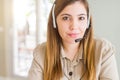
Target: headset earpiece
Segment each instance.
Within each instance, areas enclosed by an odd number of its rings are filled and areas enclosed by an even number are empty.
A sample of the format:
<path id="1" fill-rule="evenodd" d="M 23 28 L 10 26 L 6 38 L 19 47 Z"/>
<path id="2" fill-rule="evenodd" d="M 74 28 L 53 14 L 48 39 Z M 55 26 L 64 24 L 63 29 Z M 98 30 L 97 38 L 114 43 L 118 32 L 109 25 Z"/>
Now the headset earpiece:
<path id="1" fill-rule="evenodd" d="M 53 23 L 53 27 L 56 28 L 56 24 L 55 15 L 55 11 L 54 13 L 55 9 L 55 2 L 53 5 L 52 11 L 52 15 Z"/>
<path id="2" fill-rule="evenodd" d="M 90 13 L 89 11 L 87 23 L 87 28 L 89 28 L 90 24 Z"/>

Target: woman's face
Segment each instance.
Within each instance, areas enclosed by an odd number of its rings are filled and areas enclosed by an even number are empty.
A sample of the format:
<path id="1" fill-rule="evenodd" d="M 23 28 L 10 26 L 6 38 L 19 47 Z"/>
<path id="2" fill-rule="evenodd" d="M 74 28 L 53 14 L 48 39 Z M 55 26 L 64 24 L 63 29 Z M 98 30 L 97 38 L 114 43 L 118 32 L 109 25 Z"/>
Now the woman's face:
<path id="1" fill-rule="evenodd" d="M 84 5 L 81 3 L 77 1 L 77 2 L 74 3 L 67 6 L 61 11 L 59 15 L 58 15 L 56 20 L 57 20 L 58 31 L 61 37 L 63 42 L 71 43 L 75 43 L 75 39 L 82 38 L 83 38 L 85 31 L 87 27 L 87 13 Z"/>

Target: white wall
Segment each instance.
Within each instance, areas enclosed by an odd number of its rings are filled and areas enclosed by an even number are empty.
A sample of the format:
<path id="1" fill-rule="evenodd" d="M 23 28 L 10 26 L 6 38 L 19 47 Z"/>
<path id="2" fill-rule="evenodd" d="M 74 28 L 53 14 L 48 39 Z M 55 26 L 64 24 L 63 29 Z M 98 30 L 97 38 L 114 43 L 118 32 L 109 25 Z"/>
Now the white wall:
<path id="1" fill-rule="evenodd" d="M 120 77 L 120 63 L 119 65 L 120 61 L 120 35 L 119 37 L 120 33 L 120 0 L 88 0 L 91 8 L 91 13 L 93 17 L 94 27 L 95 31 L 95 35 L 99 36 L 100 37 L 106 38 L 107 39 L 115 46 L 116 50 L 116 56 L 118 68 L 119 74 Z"/>

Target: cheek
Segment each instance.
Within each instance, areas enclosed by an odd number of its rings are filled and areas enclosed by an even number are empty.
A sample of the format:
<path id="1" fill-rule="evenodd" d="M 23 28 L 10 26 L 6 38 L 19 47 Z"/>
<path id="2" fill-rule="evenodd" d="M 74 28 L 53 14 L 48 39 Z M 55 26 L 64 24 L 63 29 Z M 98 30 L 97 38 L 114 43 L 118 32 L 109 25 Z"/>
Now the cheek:
<path id="1" fill-rule="evenodd" d="M 68 24 L 67 26 L 64 22 L 60 21 L 57 21 L 57 25 L 59 33 L 63 32 L 64 33 L 68 28 Z"/>
<path id="2" fill-rule="evenodd" d="M 83 26 L 83 28 L 87 28 L 88 24 L 87 25 L 87 20 L 83 21 L 85 22 L 82 22 L 81 26 Z"/>
<path id="3" fill-rule="evenodd" d="M 80 29 L 80 31 L 84 32 L 87 28 L 87 24 L 82 24 L 79 29 Z"/>
<path id="4" fill-rule="evenodd" d="M 65 25 L 61 25 L 61 23 L 58 27 L 58 31 L 60 36 L 61 36 L 62 39 L 66 37 L 67 36 L 66 33 L 68 30 L 68 29 Z"/>
<path id="5" fill-rule="evenodd" d="M 65 35 L 64 31 L 62 29 L 58 29 L 58 32 L 61 38 L 63 39 Z"/>
<path id="6" fill-rule="evenodd" d="M 83 23 L 79 29 L 81 38 L 82 37 L 83 37 L 85 33 L 87 28 L 87 24 L 85 23 L 84 25 Z"/>
<path id="7" fill-rule="evenodd" d="M 62 27 L 64 26 L 58 26 L 58 31 L 61 37 L 62 36 L 63 36 L 66 30 L 64 30 L 66 29 Z"/>

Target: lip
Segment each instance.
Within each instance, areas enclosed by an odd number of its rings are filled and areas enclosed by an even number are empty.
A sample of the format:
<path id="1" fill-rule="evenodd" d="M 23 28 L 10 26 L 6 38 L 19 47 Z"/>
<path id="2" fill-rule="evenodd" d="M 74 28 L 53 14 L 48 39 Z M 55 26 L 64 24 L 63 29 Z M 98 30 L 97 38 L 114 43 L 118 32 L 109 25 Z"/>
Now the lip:
<path id="1" fill-rule="evenodd" d="M 79 34 L 77 33 L 69 33 L 68 35 L 73 38 L 77 38 Z"/>

